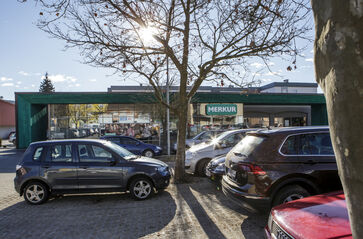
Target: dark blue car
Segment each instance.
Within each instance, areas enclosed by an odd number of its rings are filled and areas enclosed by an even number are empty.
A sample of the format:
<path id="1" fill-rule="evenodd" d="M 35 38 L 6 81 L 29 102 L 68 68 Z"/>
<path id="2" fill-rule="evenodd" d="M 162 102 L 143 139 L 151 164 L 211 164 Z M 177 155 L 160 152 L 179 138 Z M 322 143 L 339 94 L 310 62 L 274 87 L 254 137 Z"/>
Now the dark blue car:
<path id="1" fill-rule="evenodd" d="M 131 152 L 137 155 L 141 155 L 152 158 L 153 157 L 159 155 L 161 155 L 162 151 L 162 148 L 158 146 L 152 144 L 148 144 L 136 139 L 131 137 L 125 136 L 107 135 L 109 136 L 103 136 L 99 138 L 110 141 L 111 141 L 121 146 Z"/>

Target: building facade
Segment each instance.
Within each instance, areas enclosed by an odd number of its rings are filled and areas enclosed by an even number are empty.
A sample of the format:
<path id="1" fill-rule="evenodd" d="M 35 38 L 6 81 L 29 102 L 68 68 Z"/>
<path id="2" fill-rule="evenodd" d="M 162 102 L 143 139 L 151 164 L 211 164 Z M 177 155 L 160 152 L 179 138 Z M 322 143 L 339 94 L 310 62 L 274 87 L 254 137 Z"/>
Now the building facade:
<path id="1" fill-rule="evenodd" d="M 0 138 L 3 139 L 9 138 L 8 137 L 10 133 L 15 131 L 15 106 L 14 102 L 1 99 L 0 100 Z"/>
<path id="2" fill-rule="evenodd" d="M 150 87 L 144 86 L 111 86 L 107 92 L 67 92 L 46 94 L 42 93 L 16 93 L 16 126 L 19 137 L 17 137 L 17 148 L 24 148 L 34 141 L 49 139 L 91 137 L 97 137 L 102 134 L 131 135 L 136 138 L 147 138 L 155 144 L 163 144 L 162 133 L 166 123 L 165 110 L 156 100 Z M 203 130 L 216 128 L 229 129 L 248 127 L 260 127 L 273 126 L 280 127 L 314 125 L 328 125 L 324 95 L 315 93 L 276 93 L 264 92 L 267 88 L 253 88 L 245 89 L 230 87 L 201 87 L 190 102 L 188 113 L 188 137 L 192 136 Z M 176 138 L 178 118 L 171 111 L 170 126 L 172 137 Z M 171 87 L 171 94 L 176 94 L 177 88 Z M 284 82 L 287 88 L 293 83 Z M 317 84 L 308 86 L 316 89 Z M 305 91 L 307 87 L 302 87 Z"/>

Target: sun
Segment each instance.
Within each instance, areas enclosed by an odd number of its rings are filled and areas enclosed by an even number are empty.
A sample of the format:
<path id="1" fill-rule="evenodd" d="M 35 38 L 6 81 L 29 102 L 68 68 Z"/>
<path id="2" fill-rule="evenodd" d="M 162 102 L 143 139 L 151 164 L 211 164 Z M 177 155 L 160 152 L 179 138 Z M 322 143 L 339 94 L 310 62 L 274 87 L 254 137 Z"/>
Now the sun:
<path id="1" fill-rule="evenodd" d="M 150 43 L 151 43 L 155 40 L 153 36 L 154 35 L 157 33 L 156 29 L 152 27 L 148 26 L 148 27 L 141 28 L 138 33 L 141 39 L 145 44 Z"/>

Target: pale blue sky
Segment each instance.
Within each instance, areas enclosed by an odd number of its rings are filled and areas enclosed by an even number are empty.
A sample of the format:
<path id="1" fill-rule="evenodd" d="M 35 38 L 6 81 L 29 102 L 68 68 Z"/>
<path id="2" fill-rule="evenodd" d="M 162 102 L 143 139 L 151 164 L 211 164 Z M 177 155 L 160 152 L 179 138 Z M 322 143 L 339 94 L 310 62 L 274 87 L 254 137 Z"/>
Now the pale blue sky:
<path id="1" fill-rule="evenodd" d="M 114 75 L 112 70 L 97 68 L 87 65 L 81 63 L 82 59 L 77 49 L 73 49 L 64 51 L 64 42 L 56 39 L 52 39 L 45 33 L 38 29 L 35 25 L 39 12 L 34 1 L 28 1 L 25 5 L 13 0 L 2 0 L 0 4 L 0 96 L 10 100 L 14 100 L 14 92 L 38 91 L 42 76 L 48 72 L 55 85 L 56 91 L 106 91 L 109 86 L 114 85 L 134 85 L 139 84 L 133 79 L 124 80 L 121 75 Z M 263 84 L 288 79 L 292 82 L 315 82 L 312 57 L 313 44 L 311 42 L 304 53 L 304 58 L 297 58 L 297 70 L 289 72 L 285 68 L 290 64 L 279 59 L 272 60 L 271 66 L 271 70 L 281 76 L 276 76 L 267 71 L 260 71 L 266 67 L 259 62 L 252 60 L 251 69 L 258 72 L 257 78 L 263 81 Z"/>

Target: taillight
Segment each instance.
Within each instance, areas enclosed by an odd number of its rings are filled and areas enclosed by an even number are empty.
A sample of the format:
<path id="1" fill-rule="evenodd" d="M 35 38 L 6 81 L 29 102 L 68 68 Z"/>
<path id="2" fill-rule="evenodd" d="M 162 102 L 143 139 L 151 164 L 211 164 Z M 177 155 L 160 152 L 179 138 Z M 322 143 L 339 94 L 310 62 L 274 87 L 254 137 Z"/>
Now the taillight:
<path id="1" fill-rule="evenodd" d="M 239 165 L 241 169 L 243 169 L 246 173 L 250 173 L 254 175 L 266 175 L 266 173 L 260 166 L 250 163 L 243 163 Z"/>

